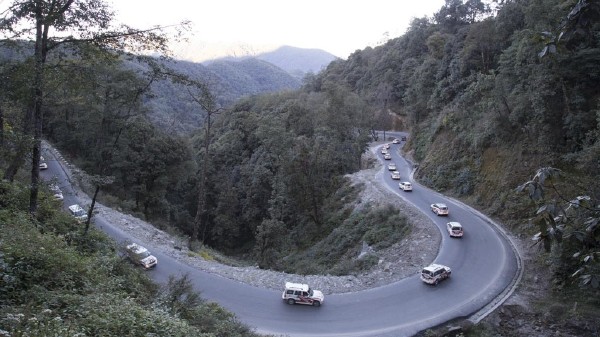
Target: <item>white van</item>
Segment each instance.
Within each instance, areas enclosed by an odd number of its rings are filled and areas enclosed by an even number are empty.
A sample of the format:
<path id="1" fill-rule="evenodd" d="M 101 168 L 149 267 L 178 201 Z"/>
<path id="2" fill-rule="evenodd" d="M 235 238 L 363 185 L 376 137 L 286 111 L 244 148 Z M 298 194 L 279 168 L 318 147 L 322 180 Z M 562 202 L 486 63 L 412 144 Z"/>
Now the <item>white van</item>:
<path id="1" fill-rule="evenodd" d="M 320 291 L 311 289 L 307 284 L 294 283 L 290 282 L 286 282 L 285 286 L 285 290 L 283 291 L 282 298 L 286 303 L 291 304 L 299 304 L 310 305 L 318 307 L 322 304 L 324 300 L 324 294 Z"/>

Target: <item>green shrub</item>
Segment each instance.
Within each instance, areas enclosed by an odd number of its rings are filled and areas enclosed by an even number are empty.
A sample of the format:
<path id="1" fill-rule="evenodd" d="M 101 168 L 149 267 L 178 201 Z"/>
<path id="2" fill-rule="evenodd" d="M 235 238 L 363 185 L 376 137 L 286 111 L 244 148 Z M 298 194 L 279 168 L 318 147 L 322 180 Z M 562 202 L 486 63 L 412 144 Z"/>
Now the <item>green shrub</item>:
<path id="1" fill-rule="evenodd" d="M 71 226 L 72 220 L 57 210 L 48 209 L 43 222 L 33 221 L 20 201 L 28 203 L 20 186 L 0 182 L 0 202 L 3 206 L 0 212 L 0 305 L 0 335 L 36 337 L 91 336 L 183 336 L 201 337 L 224 336 L 258 336 L 238 321 L 233 314 L 213 303 L 204 303 L 186 279 L 172 282 L 163 289 L 151 281 L 144 272 L 116 254 L 115 244 L 101 232 L 93 229 L 83 236 L 80 225 Z"/>
<path id="2" fill-rule="evenodd" d="M 410 231 L 407 219 L 403 216 L 392 206 L 378 208 L 367 207 L 360 212 L 353 213 L 328 235 L 308 249 L 302 250 L 289 254 L 281 265 L 284 272 L 302 274 L 326 274 L 345 275 L 358 273 L 369 269 L 378 263 L 378 258 L 370 256 L 363 260 L 356 260 L 361 251 L 363 242 L 367 243 L 377 249 L 384 249 L 402 240 Z"/>

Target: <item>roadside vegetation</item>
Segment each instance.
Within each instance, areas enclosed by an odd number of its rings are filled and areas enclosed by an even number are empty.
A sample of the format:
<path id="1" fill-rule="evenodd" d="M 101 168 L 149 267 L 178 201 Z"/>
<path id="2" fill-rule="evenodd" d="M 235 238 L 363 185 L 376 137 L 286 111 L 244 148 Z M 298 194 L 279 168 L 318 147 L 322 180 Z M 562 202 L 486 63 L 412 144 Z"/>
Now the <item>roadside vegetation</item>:
<path id="1" fill-rule="evenodd" d="M 544 300 L 555 305 L 563 292 L 587 300 L 585 305 L 598 306 L 600 282 L 600 181 L 598 172 L 600 153 L 600 40 L 600 5 L 598 1 L 526 0 L 487 1 L 473 0 L 448 0 L 432 18 L 414 18 L 405 34 L 376 47 L 356 51 L 345 60 L 335 60 L 321 73 L 308 75 L 299 90 L 247 97 L 229 105 L 192 73 L 174 74 L 152 58 L 144 58 L 144 66 L 122 60 L 133 55 L 106 53 L 113 45 L 81 43 L 51 50 L 43 65 L 35 62 L 33 45 L 16 37 L 3 40 L 0 67 L 0 163 L 4 178 L 11 181 L 23 167 L 31 171 L 30 196 L 18 195 L 38 220 L 48 216 L 43 204 L 37 207 L 39 145 L 43 135 L 91 176 L 110 177 L 105 184 L 91 184 L 88 193 L 99 192 L 102 200 L 188 238 L 190 247 L 203 254 L 205 247 L 255 263 L 261 267 L 303 273 L 357 273 L 377 262 L 367 254 L 360 260 L 353 259 L 365 244 L 384 247 L 411 231 L 406 219 L 394 209 L 365 208 L 356 212 L 347 207 L 358 195 L 342 176 L 362 169 L 361 158 L 375 130 L 401 129 L 411 132 L 404 149 L 418 165 L 415 178 L 433 189 L 458 198 L 500 220 L 513 235 L 536 244 L 524 249 L 537 268 L 527 269 L 523 284 L 538 283 L 543 272 Z M 167 75 L 176 91 L 190 94 L 175 103 L 204 121 L 203 127 L 182 136 L 152 122 L 146 100 L 163 87 L 151 85 Z M 33 78 L 38 88 L 53 88 L 43 93 L 43 109 L 40 91 L 31 96 Z M 150 38 L 160 50 L 166 44 L 163 34 Z M 153 107 L 168 110 L 169 101 Z M 47 70 L 41 78 L 34 76 L 41 68 Z M 2 32 L 11 33 L 11 27 L 0 26 Z M 27 2 L 37 6 L 45 1 Z"/>
<path id="2" fill-rule="evenodd" d="M 57 202 L 51 198 L 41 198 L 39 216 L 32 220 L 27 209 L 28 188 L 20 183 L 0 182 L 0 304 L 0 335 L 17 337 L 80 336 L 197 336 L 201 337 L 220 336 L 257 336 L 247 327 L 238 322 L 235 316 L 214 303 L 204 301 L 198 293 L 194 292 L 188 278 L 172 279 L 165 285 L 155 284 L 138 268 L 118 254 L 119 248 L 103 233 L 92 228 L 84 237 L 82 226 L 61 210 Z"/>
<path id="3" fill-rule="evenodd" d="M 597 224 L 600 218 L 600 184 L 598 178 L 598 160 L 600 153 L 599 75 L 596 66 L 600 52 L 600 7 L 597 1 L 574 1 L 545 0 L 541 1 L 505 1 L 494 4 L 482 1 L 449 1 L 431 18 L 416 18 L 404 35 L 381 46 L 357 51 L 346 60 L 335 61 L 311 82 L 315 87 L 342 83 L 376 109 L 374 121 L 385 121 L 391 110 L 396 121 L 411 131 L 405 150 L 419 165 L 415 175 L 421 182 L 438 191 L 455 196 L 498 219 L 516 236 L 535 238 L 536 247 L 526 247 L 527 255 L 538 255 L 552 262 L 543 273 L 551 275 L 550 287 L 556 291 L 582 288 L 582 292 L 598 299 L 600 232 Z M 569 214 L 555 221 L 565 208 L 570 208 Z M 547 171 L 561 172 L 551 176 Z M 529 181 L 526 188 L 517 188 Z"/>

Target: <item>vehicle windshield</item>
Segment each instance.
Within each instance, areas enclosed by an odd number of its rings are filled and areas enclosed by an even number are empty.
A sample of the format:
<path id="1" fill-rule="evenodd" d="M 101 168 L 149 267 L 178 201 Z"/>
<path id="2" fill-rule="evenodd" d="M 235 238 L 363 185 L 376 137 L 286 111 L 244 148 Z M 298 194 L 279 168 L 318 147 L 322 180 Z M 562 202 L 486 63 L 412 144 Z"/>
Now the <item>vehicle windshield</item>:
<path id="1" fill-rule="evenodd" d="M 136 254 L 135 255 L 141 260 L 145 259 L 146 258 L 151 255 L 148 250 L 146 250 L 141 252 L 140 252 Z"/>
<path id="2" fill-rule="evenodd" d="M 78 217 L 85 216 L 86 214 L 84 210 L 82 209 L 79 210 L 75 212 L 74 211 L 74 215 Z"/>

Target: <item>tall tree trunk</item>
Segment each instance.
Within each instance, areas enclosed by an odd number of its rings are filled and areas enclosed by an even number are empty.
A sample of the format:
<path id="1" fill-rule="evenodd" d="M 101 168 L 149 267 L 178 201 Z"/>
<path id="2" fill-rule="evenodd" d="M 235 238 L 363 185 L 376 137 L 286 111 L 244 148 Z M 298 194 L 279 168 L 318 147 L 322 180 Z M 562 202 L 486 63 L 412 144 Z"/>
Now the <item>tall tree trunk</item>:
<path id="1" fill-rule="evenodd" d="M 88 215 L 87 218 L 85 225 L 84 235 L 85 237 L 88 233 L 95 204 L 97 196 L 100 190 L 100 186 L 99 183 L 96 187 L 91 203 L 91 205 L 88 211 Z"/>
<path id="2" fill-rule="evenodd" d="M 201 228 L 202 230 L 202 237 L 201 242 L 204 243 L 206 239 L 206 235 L 208 231 L 208 215 L 207 209 L 208 189 L 207 178 L 210 159 L 211 124 L 211 119 L 212 115 L 219 113 L 220 109 L 216 107 L 216 102 L 208 87 L 192 80 L 190 83 L 200 90 L 199 96 L 189 91 L 188 91 L 192 99 L 206 111 L 207 115 L 205 127 L 205 137 L 204 148 L 205 156 L 203 160 L 196 215 L 195 216 L 192 228 L 192 235 L 188 243 L 190 250 L 192 247 L 192 242 L 197 239 Z"/>
<path id="3" fill-rule="evenodd" d="M 4 119 L 2 107 L 0 105 L 0 147 L 4 148 Z"/>
<path id="4" fill-rule="evenodd" d="M 34 107 L 33 111 L 34 123 L 34 140 L 32 154 L 31 183 L 29 212 L 33 217 L 37 211 L 39 183 L 39 169 L 41 150 L 41 145 L 43 116 L 42 111 L 43 96 L 44 72 L 47 50 L 48 26 L 44 26 L 44 20 L 42 3 L 36 1 L 35 17 L 36 15 L 36 31 L 35 54 L 35 68 L 33 94 L 33 99 Z"/>
<path id="5" fill-rule="evenodd" d="M 207 226 L 206 215 L 207 211 L 206 206 L 207 202 L 206 201 L 208 193 L 207 190 L 207 180 L 209 157 L 211 121 L 211 112 L 207 112 L 207 118 L 205 130 L 205 140 L 204 144 L 205 156 L 202 165 L 200 188 L 198 199 L 197 210 L 194 220 L 192 239 L 197 241 L 200 229 L 202 227 L 202 233 L 201 242 L 204 243 L 206 238 Z"/>

